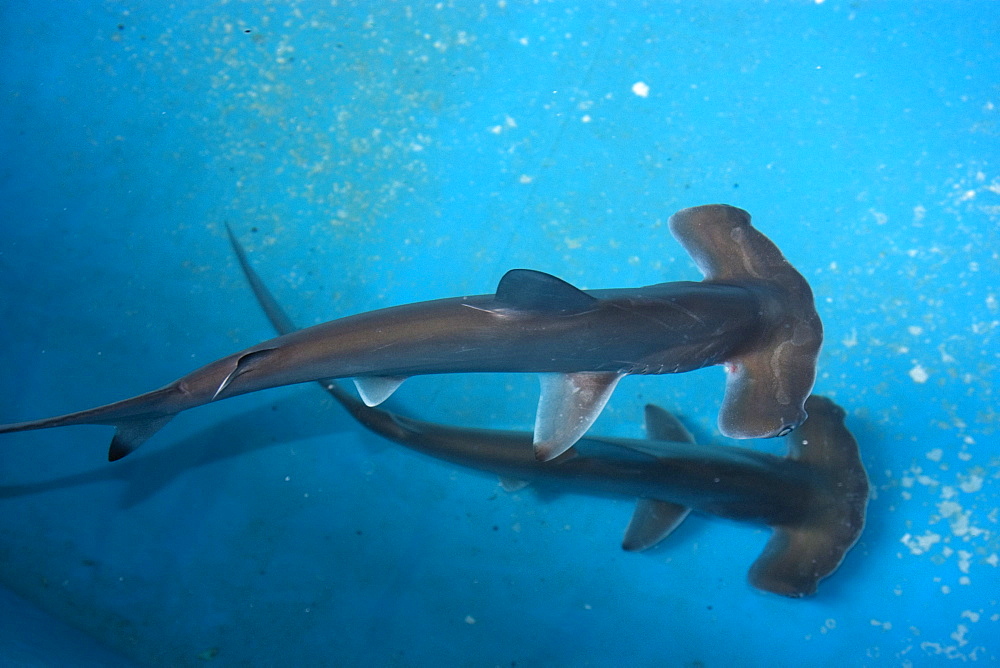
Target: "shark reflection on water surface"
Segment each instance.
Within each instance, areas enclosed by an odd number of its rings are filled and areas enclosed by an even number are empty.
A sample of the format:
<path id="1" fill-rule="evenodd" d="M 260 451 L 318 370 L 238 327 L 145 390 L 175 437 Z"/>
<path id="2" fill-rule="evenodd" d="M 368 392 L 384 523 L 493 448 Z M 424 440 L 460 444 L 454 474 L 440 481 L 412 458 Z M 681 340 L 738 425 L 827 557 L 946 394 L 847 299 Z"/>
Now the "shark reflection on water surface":
<path id="1" fill-rule="evenodd" d="M 726 205 L 706 205 L 678 211 L 670 220 L 670 230 L 706 276 L 703 282 L 669 282 L 641 288 L 583 291 L 551 275 L 523 269 L 512 270 L 502 278 L 494 294 L 436 300 L 381 309 L 293 331 L 211 363 L 155 391 L 96 408 L 60 416 L 0 426 L 0 433 L 82 424 L 102 424 L 117 427 L 108 455 L 114 461 L 132 452 L 180 412 L 221 399 L 278 386 L 332 378 L 353 378 L 366 405 L 375 407 L 411 375 L 472 372 L 531 372 L 541 374 L 541 390 L 532 440 L 535 457 L 551 461 L 572 446 L 596 420 L 620 379 L 626 375 L 679 373 L 722 363 L 729 372 L 718 425 L 724 434 L 737 438 L 784 436 L 806 418 L 805 403 L 813 385 L 822 329 L 808 284 L 771 241 L 752 226 L 748 212 Z"/>

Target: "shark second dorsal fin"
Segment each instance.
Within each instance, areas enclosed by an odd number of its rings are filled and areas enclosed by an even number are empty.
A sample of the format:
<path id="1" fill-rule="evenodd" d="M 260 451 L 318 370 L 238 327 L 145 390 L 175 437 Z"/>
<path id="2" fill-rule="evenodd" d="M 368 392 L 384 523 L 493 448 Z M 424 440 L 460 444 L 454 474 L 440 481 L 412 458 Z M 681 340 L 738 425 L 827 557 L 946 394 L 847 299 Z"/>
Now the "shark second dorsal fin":
<path id="1" fill-rule="evenodd" d="M 695 443 L 694 437 L 680 421 L 672 414 L 661 407 L 648 403 L 645 408 L 645 425 L 648 438 L 654 440 L 691 443 Z"/>
<path id="2" fill-rule="evenodd" d="M 622 545 L 623 549 L 627 551 L 641 551 L 651 548 L 667 537 L 686 518 L 691 509 L 676 503 L 651 499 L 640 499 L 625 534 Z"/>
<path id="3" fill-rule="evenodd" d="M 563 280 L 546 273 L 528 269 L 515 269 L 507 272 L 500 281 L 496 290 L 495 297 L 498 306 L 509 308 L 539 311 L 566 312 L 584 312 L 594 308 L 597 299 Z"/>
<path id="4" fill-rule="evenodd" d="M 212 398 L 212 401 L 216 400 L 230 385 L 235 379 L 244 374 L 255 369 L 259 363 L 273 355 L 277 348 L 268 348 L 248 352 L 240 356 L 232 370 L 221 383 Z"/>
<path id="5" fill-rule="evenodd" d="M 611 372 L 586 372 L 569 374 L 551 373 L 540 375 L 541 389 L 536 416 L 533 440 L 536 458 L 541 461 L 550 461 L 567 450 L 582 437 L 600 414 L 617 384 L 624 375 Z"/>
<path id="6" fill-rule="evenodd" d="M 390 397 L 407 378 L 404 376 L 400 377 L 392 376 L 370 376 L 368 377 L 357 377 L 353 379 L 356 387 L 360 396 L 366 405 L 370 407 L 376 407 Z"/>

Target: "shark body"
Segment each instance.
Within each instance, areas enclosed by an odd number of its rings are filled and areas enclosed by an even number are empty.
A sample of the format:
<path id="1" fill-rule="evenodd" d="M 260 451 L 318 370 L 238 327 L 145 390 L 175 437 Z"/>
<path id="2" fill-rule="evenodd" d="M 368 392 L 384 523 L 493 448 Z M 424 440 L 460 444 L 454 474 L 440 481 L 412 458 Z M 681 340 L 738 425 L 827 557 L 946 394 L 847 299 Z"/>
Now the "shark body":
<path id="1" fill-rule="evenodd" d="M 330 378 L 353 378 L 366 405 L 375 406 L 388 397 L 407 377 L 419 374 L 474 372 L 540 372 L 542 385 L 533 438 L 535 454 L 541 460 L 553 459 L 577 441 L 599 415 L 619 380 L 625 375 L 678 373 L 723 363 L 729 372 L 719 423 L 722 433 L 737 438 L 768 437 L 786 434 L 806 418 L 804 403 L 813 385 L 822 329 L 809 286 L 771 241 L 753 227 L 747 212 L 721 204 L 681 210 L 670 219 L 670 228 L 705 275 L 705 281 L 664 283 L 643 288 L 583 291 L 551 275 L 528 270 L 512 270 L 503 277 L 494 294 L 436 300 L 381 309 L 290 332 L 211 363 L 155 391 L 96 408 L 50 418 L 0 426 L 0 433 L 82 424 L 105 424 L 117 427 L 108 456 L 115 461 L 133 451 L 179 412 L 221 399 L 278 386 Z"/>
<path id="2" fill-rule="evenodd" d="M 789 457 L 780 457 L 743 448 L 695 444 L 685 428 L 667 410 L 648 404 L 645 411 L 648 440 L 584 436 L 568 450 L 547 463 L 535 459 L 531 433 L 455 427 L 408 418 L 362 403 L 331 381 L 325 387 L 363 426 L 390 440 L 427 455 L 470 468 L 497 474 L 507 489 L 518 489 L 524 483 L 555 487 L 558 491 L 637 498 L 637 505 L 622 542 L 623 550 L 641 551 L 660 543 L 683 521 L 691 510 L 724 518 L 770 526 L 773 532 L 764 550 L 749 570 L 749 582 L 758 589 L 794 598 L 815 594 L 819 581 L 833 573 L 863 530 L 870 485 L 854 438 L 846 428 L 843 409 L 824 397 L 812 396 L 805 402 L 810 417 L 787 437 Z"/>
<path id="3" fill-rule="evenodd" d="M 733 520 L 769 525 L 774 533 L 748 573 L 751 584 L 762 590 L 794 598 L 815 594 L 819 582 L 836 570 L 863 530 L 870 487 L 855 438 L 846 428 L 844 411 L 827 397 L 811 396 L 805 401 L 809 415 L 803 424 L 786 437 L 789 455 L 782 457 L 741 448 L 698 445 L 685 427 L 672 414 L 652 404 L 645 407 L 647 440 L 585 436 L 550 462 L 537 461 L 532 433 L 458 427 L 412 419 L 359 401 L 330 379 L 319 382 L 364 427 L 385 438 L 431 457 L 498 475 L 506 489 L 517 489 L 529 483 L 571 492 L 636 498 L 637 505 L 621 546 L 630 552 L 649 549 L 667 537 L 693 510 Z M 254 271 L 235 238 L 232 243 L 256 297 L 277 332 L 292 333 L 296 327 Z"/>

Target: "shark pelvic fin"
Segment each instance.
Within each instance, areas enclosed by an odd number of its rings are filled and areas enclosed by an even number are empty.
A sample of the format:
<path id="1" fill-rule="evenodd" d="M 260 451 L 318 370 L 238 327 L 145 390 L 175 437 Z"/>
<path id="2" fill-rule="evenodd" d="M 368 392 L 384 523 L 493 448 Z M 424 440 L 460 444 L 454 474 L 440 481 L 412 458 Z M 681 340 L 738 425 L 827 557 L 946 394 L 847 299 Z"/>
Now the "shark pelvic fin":
<path id="1" fill-rule="evenodd" d="M 561 279 L 546 273 L 528 269 L 515 269 L 509 271 L 503 276 L 496 289 L 495 300 L 502 307 L 528 310 L 558 312 L 585 312 L 593 309 L 598 300 L 592 296 Z"/>
<path id="2" fill-rule="evenodd" d="M 376 407 L 390 397 L 407 378 L 394 376 L 370 376 L 366 377 L 357 377 L 353 379 L 359 394 L 364 403 L 369 407 Z"/>
<path id="3" fill-rule="evenodd" d="M 213 402 L 236 378 L 255 369 L 260 362 L 269 357 L 278 349 L 269 347 L 268 349 L 255 350 L 242 355 L 237 361 L 235 366 L 222 382 L 212 397 Z"/>
<path id="4" fill-rule="evenodd" d="M 133 452 L 175 416 L 166 415 L 149 418 L 140 418 L 123 421 L 117 424 L 116 431 L 109 448 L 108 461 L 116 461 Z"/>
<path id="5" fill-rule="evenodd" d="M 567 450 L 582 437 L 600 414 L 623 374 L 611 372 L 580 372 L 582 373 L 559 374 L 540 374 L 541 390 L 536 416 L 533 440 L 536 458 L 541 461 L 550 461 Z"/>
<path id="6" fill-rule="evenodd" d="M 624 536 L 622 548 L 627 551 L 641 551 L 653 547 L 668 536 L 689 514 L 690 508 L 676 503 L 651 499 L 640 499 Z"/>

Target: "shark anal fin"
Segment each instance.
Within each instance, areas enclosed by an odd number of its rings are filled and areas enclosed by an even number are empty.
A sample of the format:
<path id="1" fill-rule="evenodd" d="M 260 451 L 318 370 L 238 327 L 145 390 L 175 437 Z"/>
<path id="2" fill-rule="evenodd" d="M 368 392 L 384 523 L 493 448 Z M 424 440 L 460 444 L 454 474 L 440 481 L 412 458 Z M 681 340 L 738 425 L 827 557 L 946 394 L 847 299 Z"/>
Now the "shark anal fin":
<path id="1" fill-rule="evenodd" d="M 151 418 L 127 420 L 117 424 L 116 432 L 109 447 L 108 461 L 116 461 L 126 456 L 134 451 L 173 418 L 173 414 Z"/>
<path id="2" fill-rule="evenodd" d="M 645 422 L 647 437 L 653 440 L 691 443 L 695 443 L 694 437 L 680 421 L 673 414 L 658 406 L 648 403 L 645 408 Z"/>
<path id="3" fill-rule="evenodd" d="M 676 503 L 651 499 L 640 499 L 624 536 L 622 548 L 627 551 L 641 551 L 653 547 L 668 536 L 689 514 L 690 508 Z"/>
<path id="4" fill-rule="evenodd" d="M 353 379 L 359 394 L 364 403 L 369 407 L 376 407 L 390 397 L 407 378 L 394 376 L 369 376 L 365 377 L 357 377 Z"/>
<path id="5" fill-rule="evenodd" d="M 503 276 L 496 289 L 495 298 L 498 305 L 509 308 L 558 312 L 582 312 L 592 310 L 598 300 L 592 296 L 561 279 L 546 273 L 528 269 L 515 269 L 509 271 Z"/>
<path id="6" fill-rule="evenodd" d="M 612 372 L 584 372 L 565 374 L 544 374 L 540 375 L 541 391 L 536 417 L 533 440 L 536 458 L 541 461 L 549 461 L 566 451 L 583 436 L 600 414 L 623 374 Z"/>
<path id="7" fill-rule="evenodd" d="M 255 369 L 259 363 L 271 356 L 278 349 L 274 348 L 268 348 L 248 352 L 240 356 L 231 372 L 226 377 L 219 386 L 212 398 L 213 402 L 227 388 L 228 388 L 235 379 L 244 374 Z"/>

